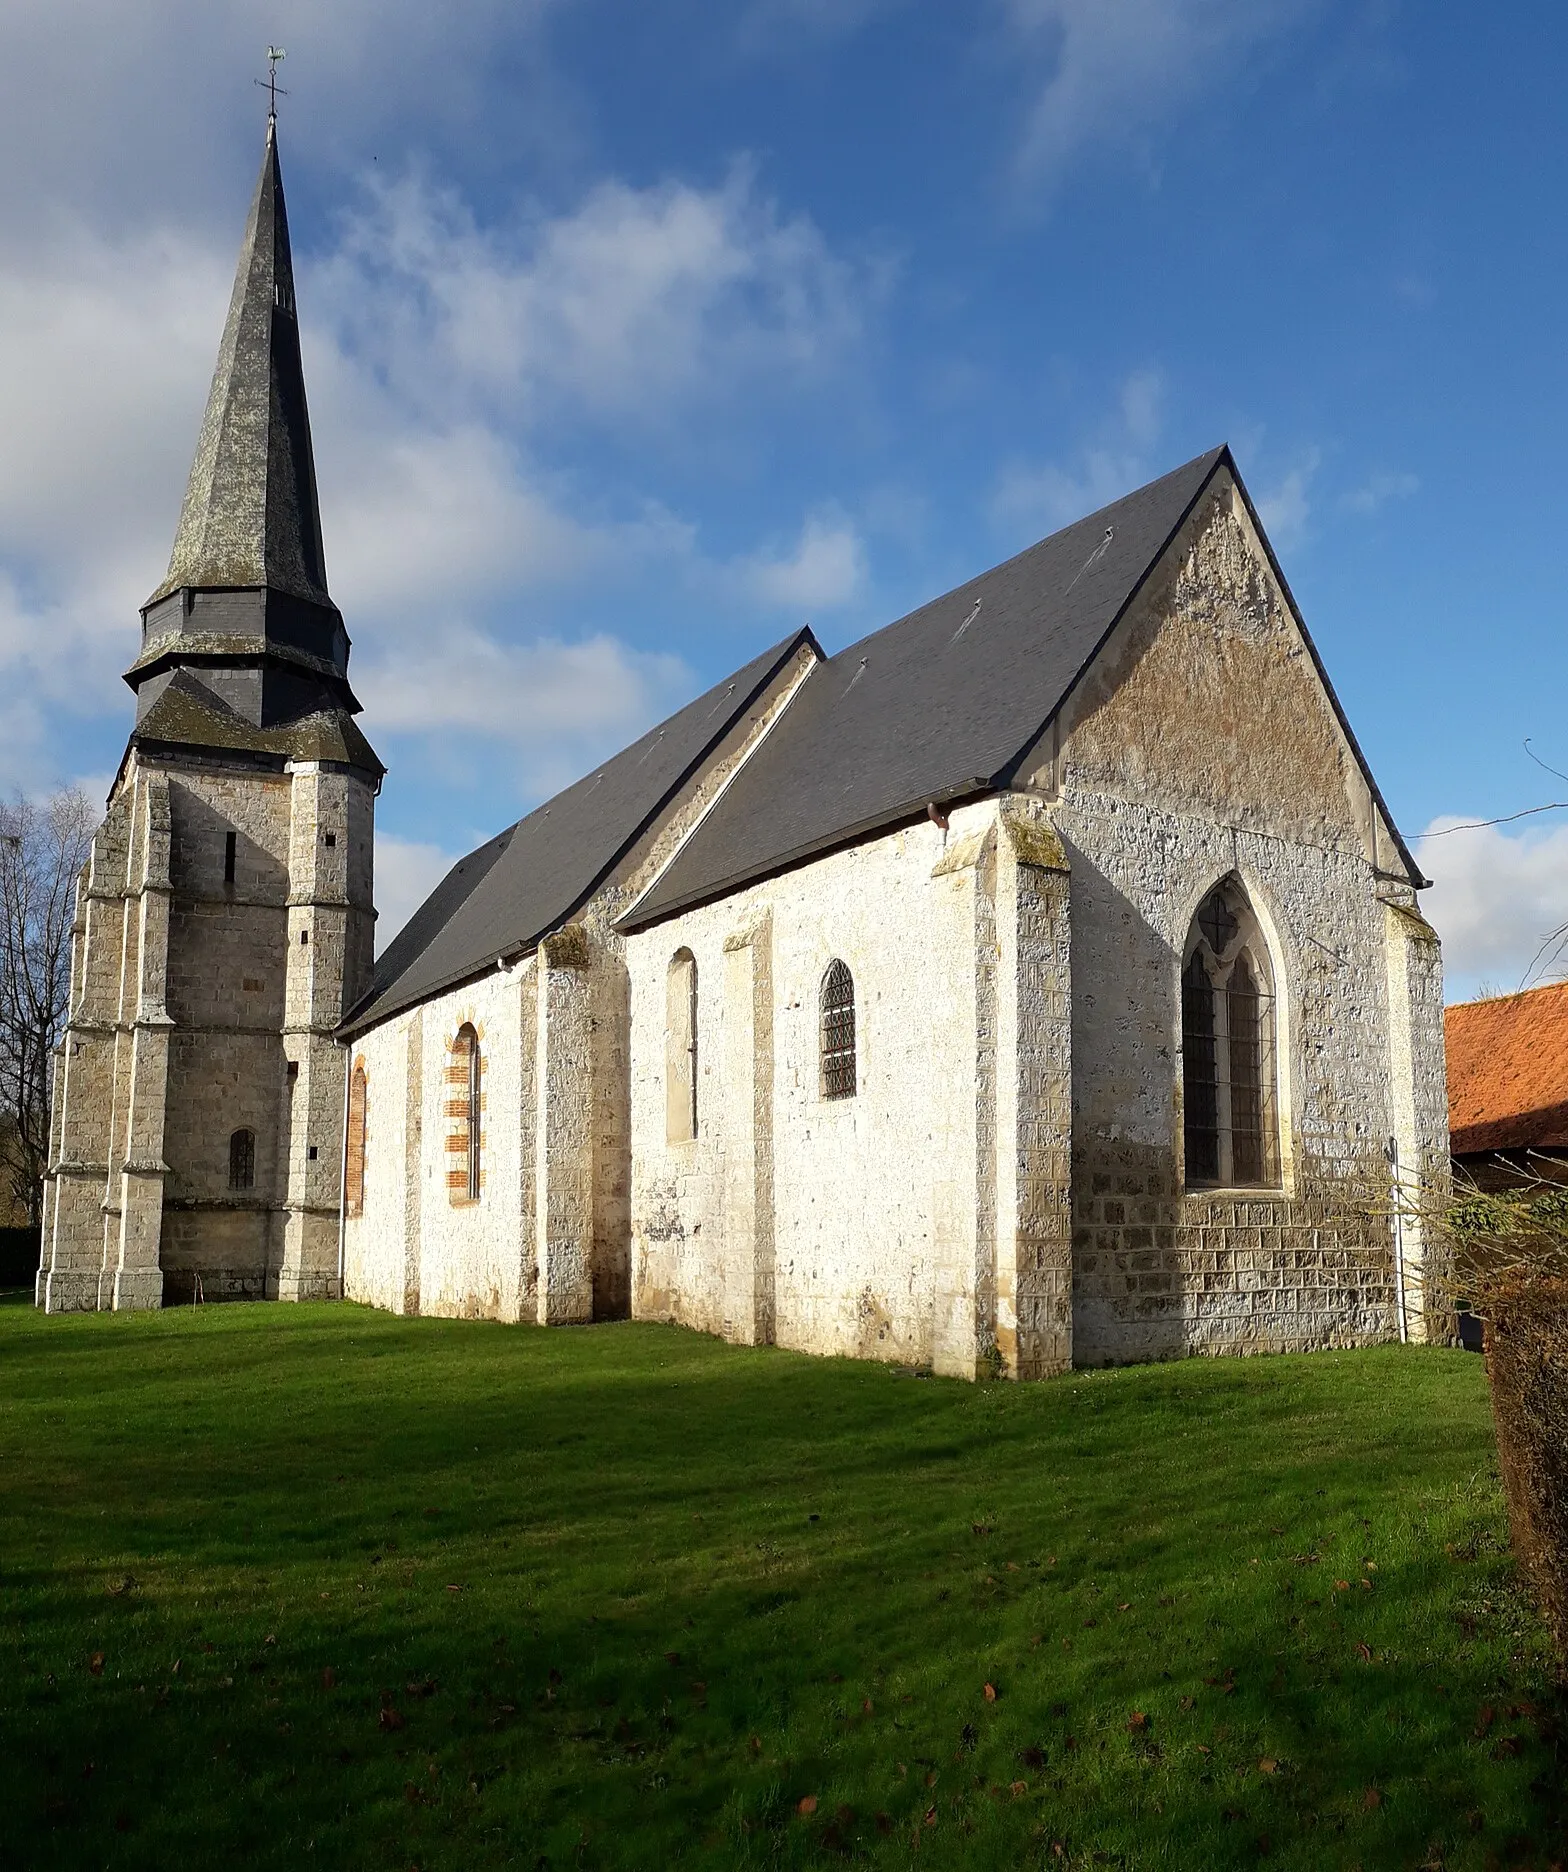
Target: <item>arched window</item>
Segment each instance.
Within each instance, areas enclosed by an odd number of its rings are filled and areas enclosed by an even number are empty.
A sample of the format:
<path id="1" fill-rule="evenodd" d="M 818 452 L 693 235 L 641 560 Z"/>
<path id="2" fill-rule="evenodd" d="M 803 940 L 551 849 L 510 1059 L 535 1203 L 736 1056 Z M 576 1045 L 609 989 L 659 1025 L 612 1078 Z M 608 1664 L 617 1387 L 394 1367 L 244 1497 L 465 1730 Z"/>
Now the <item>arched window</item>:
<path id="1" fill-rule="evenodd" d="M 1182 978 L 1182 1033 L 1184 1072 L 1184 1141 L 1187 1185 L 1201 1187 L 1278 1186 L 1279 1152 L 1277 1139 L 1274 994 L 1268 952 L 1241 884 L 1231 877 L 1216 887 L 1201 904 L 1187 937 Z"/>
<path id="2" fill-rule="evenodd" d="M 356 1063 L 351 1076 L 349 1089 L 345 1168 L 345 1214 L 352 1219 L 362 1215 L 364 1201 L 367 1106 L 367 1077 L 363 1061 Z"/>
<path id="3" fill-rule="evenodd" d="M 666 1108 L 667 1142 L 688 1142 L 697 1136 L 698 1113 L 697 1098 L 698 1074 L 697 965 L 691 950 L 682 947 L 671 959 L 667 973 L 666 1014 Z"/>
<path id="4" fill-rule="evenodd" d="M 479 1038 L 473 1025 L 465 1022 L 454 1039 L 448 1073 L 448 1117 L 452 1121 L 448 1136 L 449 1171 L 448 1180 L 449 1191 L 454 1201 L 479 1201 L 481 1190 L 482 1101 L 481 1094 L 482 1064 Z"/>
<path id="5" fill-rule="evenodd" d="M 255 1182 L 255 1134 L 251 1129 L 241 1128 L 232 1132 L 229 1144 L 229 1188 L 234 1191 L 252 1190 Z"/>
<path id="6" fill-rule="evenodd" d="M 853 977 L 842 960 L 834 959 L 823 976 L 820 992 L 820 1088 L 823 1099 L 835 1099 L 855 1096 L 857 1089 L 856 1021 Z"/>

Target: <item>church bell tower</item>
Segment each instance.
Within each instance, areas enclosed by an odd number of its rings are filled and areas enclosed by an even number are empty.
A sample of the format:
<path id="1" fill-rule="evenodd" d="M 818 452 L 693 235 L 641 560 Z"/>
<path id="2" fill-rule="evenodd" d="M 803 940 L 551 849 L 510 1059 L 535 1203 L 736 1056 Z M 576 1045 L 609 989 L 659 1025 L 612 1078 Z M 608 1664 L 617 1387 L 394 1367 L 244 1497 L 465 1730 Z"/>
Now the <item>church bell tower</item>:
<path id="1" fill-rule="evenodd" d="M 78 891 L 69 1026 L 58 1057 L 38 1303 L 52 1311 L 153 1307 L 190 1299 L 336 1297 L 346 1061 L 334 1029 L 368 985 L 373 951 L 372 858 L 374 803 L 384 769 L 353 719 L 360 707 L 348 683 L 349 638 L 327 586 L 275 121 L 271 120 L 210 393 L 166 577 L 142 608 L 141 650 L 125 676 L 136 697 L 136 722 Z"/>

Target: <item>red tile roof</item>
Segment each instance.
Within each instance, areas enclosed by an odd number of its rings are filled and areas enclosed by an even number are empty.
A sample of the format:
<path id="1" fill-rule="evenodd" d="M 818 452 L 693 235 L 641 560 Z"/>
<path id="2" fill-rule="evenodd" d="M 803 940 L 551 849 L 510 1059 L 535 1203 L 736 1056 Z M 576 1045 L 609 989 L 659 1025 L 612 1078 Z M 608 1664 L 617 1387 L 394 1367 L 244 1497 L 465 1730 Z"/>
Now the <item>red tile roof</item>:
<path id="1" fill-rule="evenodd" d="M 1568 1149 L 1568 983 L 1557 983 L 1518 994 L 1449 1007 L 1445 1014 L 1451 1148 L 1456 1156 L 1526 1147 Z"/>

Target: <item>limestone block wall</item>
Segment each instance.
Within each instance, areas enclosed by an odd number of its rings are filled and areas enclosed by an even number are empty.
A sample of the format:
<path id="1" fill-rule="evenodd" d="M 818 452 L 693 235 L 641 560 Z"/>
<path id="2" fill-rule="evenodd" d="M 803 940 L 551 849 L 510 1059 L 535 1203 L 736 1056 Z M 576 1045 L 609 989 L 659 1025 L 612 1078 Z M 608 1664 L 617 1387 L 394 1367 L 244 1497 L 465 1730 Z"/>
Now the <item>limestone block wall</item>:
<path id="1" fill-rule="evenodd" d="M 350 1296 L 405 1310 L 558 1322 L 626 1316 L 631 1306 L 630 992 L 624 941 L 614 921 L 718 796 L 745 756 L 771 726 L 813 660 L 808 646 L 795 658 L 566 928 L 545 939 L 538 954 L 450 991 L 357 1035 L 351 1052 L 367 1066 L 367 1127 L 363 1213 L 343 1222 L 345 1289 Z M 465 1020 L 492 1026 L 484 1050 L 488 1122 L 484 1190 L 476 1208 L 447 1201 L 450 1090 L 444 1081 L 450 1045 Z M 405 1088 L 400 1132 L 390 1115 L 388 1085 Z"/>
<path id="2" fill-rule="evenodd" d="M 1387 1142 L 1399 1128 L 1385 899 L 1413 906 L 1414 892 L 1394 879 L 1395 849 L 1238 495 L 1222 486 L 1193 521 L 1073 702 L 1032 779 L 1048 795 L 1073 868 L 1073 1082 L 1074 1358 L 1088 1364 L 1200 1351 L 1295 1349 L 1388 1337 L 1398 1330 L 1391 1229 L 1372 1209 L 1388 1195 Z M 1283 1166 L 1280 1191 L 1187 1192 L 1182 1157 L 1180 959 L 1190 921 L 1207 890 L 1230 873 L 1241 879 L 1268 938 L 1275 980 Z M 1408 1051 L 1420 1057 L 1404 1079 L 1421 1087 L 1423 1162 L 1438 1148 L 1434 1089 L 1442 1077 L 1428 964 Z"/>
<path id="3" fill-rule="evenodd" d="M 995 908 L 998 874 L 1018 869 L 1011 842 L 999 845 L 996 801 L 956 811 L 946 832 L 927 822 L 866 843 L 631 936 L 633 1312 L 743 1339 L 767 1338 L 798 1349 L 924 1363 L 973 1375 L 997 1357 L 997 1243 L 1005 1236 L 1009 1262 L 1006 1364 L 1017 1357 L 1016 1228 L 997 1224 L 999 992 Z M 666 978 L 672 956 L 689 948 L 697 967 L 697 1136 L 669 1141 L 665 1097 Z M 854 1098 L 826 1099 L 820 1079 L 819 993 L 832 960 L 847 964 L 855 980 L 858 1088 Z M 1019 1131 L 1017 1097 L 1008 1106 L 1010 1150 L 1024 1143 L 1025 1170 L 1009 1162 L 1008 1202 L 1038 1173 L 1033 1110 Z M 1066 981 L 1045 982 L 1043 957 L 1032 953 L 1028 973 L 1040 986 L 1039 1005 L 1065 1008 Z M 1017 1012 L 1006 1038 L 1008 1070 L 1017 1070 Z M 1066 968 L 1066 917 L 1059 917 L 1057 967 Z M 1065 1279 L 1065 1229 L 1059 1227 L 1056 1282 Z M 1067 1108 L 1064 1077 L 1053 1107 L 1058 1123 Z M 1040 1355 L 1031 1335 L 1025 1358 L 1032 1369 Z M 1039 1316 L 1029 1293 L 1030 1336 Z"/>
<path id="4" fill-rule="evenodd" d="M 289 1083 L 282 1032 L 286 995 L 291 789 L 284 775 L 203 768 L 192 764 L 169 775 L 171 814 L 169 1012 L 173 1021 L 164 1146 L 167 1169 L 160 1262 L 168 1301 L 189 1300 L 199 1290 L 207 1300 L 265 1297 L 277 1274 L 272 1215 L 286 1201 Z M 248 1192 L 229 1189 L 229 1137 L 242 1126 L 255 1133 L 255 1183 Z M 234 879 L 227 881 L 227 836 L 235 835 Z"/>
<path id="5" fill-rule="evenodd" d="M 282 773 L 192 751 L 150 764 L 134 752 L 99 833 L 81 890 L 73 951 L 73 1008 L 62 1054 L 40 1299 L 46 1306 L 156 1306 L 168 1300 L 335 1294 L 344 1071 L 333 1034 L 349 998 L 360 994 L 371 950 L 371 787 L 363 777 L 309 763 Z M 254 1176 L 248 1189 L 231 1187 L 230 1138 L 240 1129 L 254 1134 Z"/>
<path id="6" fill-rule="evenodd" d="M 353 1063 L 365 1071 L 365 1091 L 363 1195 L 358 1215 L 349 1215 L 344 1228 L 344 1296 L 397 1312 L 419 1312 L 417 1254 L 420 1206 L 425 1176 L 422 1152 L 422 1105 L 409 1099 L 410 1086 L 423 1090 L 415 1038 L 420 1015 L 417 1010 L 388 1022 L 360 1039 L 351 1049 Z M 407 1237 L 411 1229 L 415 1253 L 409 1257 Z"/>

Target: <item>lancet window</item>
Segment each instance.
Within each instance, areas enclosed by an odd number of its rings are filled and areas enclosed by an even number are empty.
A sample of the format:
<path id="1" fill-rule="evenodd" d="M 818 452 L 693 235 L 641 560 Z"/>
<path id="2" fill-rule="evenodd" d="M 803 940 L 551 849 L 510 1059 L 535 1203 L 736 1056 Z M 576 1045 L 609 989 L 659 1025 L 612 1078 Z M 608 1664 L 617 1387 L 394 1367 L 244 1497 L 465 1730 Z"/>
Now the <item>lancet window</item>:
<path id="1" fill-rule="evenodd" d="M 842 960 L 833 959 L 823 977 L 820 992 L 820 1088 L 823 1099 L 837 1099 L 855 1096 L 858 1086 L 855 995 L 852 974 Z"/>
<path id="2" fill-rule="evenodd" d="M 1255 915 L 1239 882 L 1231 877 L 1212 890 L 1198 910 L 1187 939 L 1182 976 L 1182 1016 L 1185 1170 L 1188 1187 L 1278 1187 L 1280 1157 L 1277 1130 L 1275 1004 L 1272 969 Z"/>
<path id="3" fill-rule="evenodd" d="M 689 948 L 682 948 L 671 959 L 667 974 L 666 1015 L 666 1102 L 667 1142 L 688 1142 L 698 1135 L 698 985 L 696 960 Z"/>
<path id="4" fill-rule="evenodd" d="M 447 1186 L 454 1201 L 478 1202 L 482 1186 L 482 1059 L 478 1033 L 472 1024 L 465 1023 L 455 1036 L 448 1068 L 449 1165 Z"/>
<path id="5" fill-rule="evenodd" d="M 247 1128 L 240 1128 L 231 1133 L 229 1148 L 229 1188 L 233 1191 L 249 1191 L 255 1186 L 255 1133 Z"/>
<path id="6" fill-rule="evenodd" d="M 350 1079 L 346 1146 L 345 1213 L 349 1218 L 357 1218 L 362 1214 L 364 1202 L 368 1083 L 364 1063 L 356 1063 Z"/>

